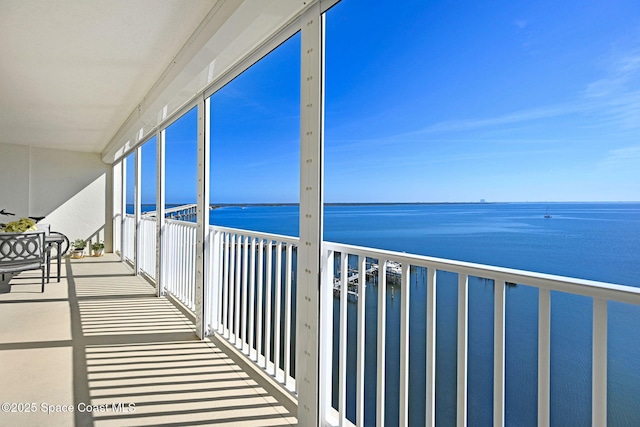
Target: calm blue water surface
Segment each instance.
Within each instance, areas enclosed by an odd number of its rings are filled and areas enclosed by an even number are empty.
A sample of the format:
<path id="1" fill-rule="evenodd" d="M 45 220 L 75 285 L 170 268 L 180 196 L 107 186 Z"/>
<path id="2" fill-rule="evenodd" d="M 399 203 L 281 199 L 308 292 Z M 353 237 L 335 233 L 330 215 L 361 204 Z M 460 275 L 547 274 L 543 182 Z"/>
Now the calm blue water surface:
<path id="1" fill-rule="evenodd" d="M 640 203 L 571 203 L 519 204 L 479 204 L 326 206 L 324 238 L 331 241 L 614 283 L 640 287 Z M 553 425 L 568 426 L 591 425 L 591 399 L 592 299 L 554 292 L 552 296 L 552 347 L 551 420 Z M 535 426 L 537 419 L 537 289 L 519 285 L 507 289 L 506 336 L 506 420 L 508 425 Z M 608 405 L 610 426 L 640 426 L 640 308 L 623 304 L 609 303 Z M 492 425 L 493 355 L 493 340 L 493 281 L 470 277 L 469 325 L 469 425 Z M 437 390 L 436 415 L 438 425 L 454 425 L 456 404 L 456 369 L 457 275 L 438 271 L 437 318 Z M 416 269 L 411 276 L 410 339 L 410 425 L 424 425 L 425 377 L 425 270 Z M 289 235 L 298 235 L 298 206 L 247 206 L 219 208 L 211 212 L 211 224 Z M 387 318 L 386 423 L 393 426 L 398 417 L 400 289 L 398 285 L 387 288 Z M 366 323 L 366 425 L 375 425 L 377 310 L 377 285 L 367 286 Z M 348 418 L 355 420 L 355 350 L 356 316 L 355 304 L 350 304 L 348 312 L 349 329 L 348 388 Z M 339 314 L 337 300 L 334 305 L 334 340 L 337 345 Z M 334 406 L 337 406 L 337 390 L 334 386 Z M 553 218 L 543 218 L 547 211 Z"/>
<path id="2" fill-rule="evenodd" d="M 504 203 L 485 204 L 326 206 L 324 240 L 391 250 L 640 287 L 640 203 Z M 557 426 L 591 426 L 591 402 L 592 302 L 590 298 L 552 292 L 551 381 L 551 424 Z M 506 317 L 506 425 L 535 426 L 537 422 L 537 350 L 538 292 L 535 288 L 520 285 L 507 288 Z M 610 426 L 640 426 L 640 307 L 609 302 L 608 349 L 608 420 Z M 493 281 L 471 277 L 469 283 L 469 375 L 468 398 L 469 426 L 492 426 L 493 353 Z M 441 426 L 455 425 L 456 383 L 457 274 L 439 271 L 437 277 L 437 324 L 436 421 Z M 416 426 L 424 425 L 425 379 L 425 331 L 426 271 L 414 268 L 411 275 L 410 322 L 410 380 L 409 423 Z M 294 236 L 298 236 L 298 206 L 246 206 L 217 208 L 210 213 L 211 224 Z M 386 425 L 396 425 L 398 416 L 400 295 L 402 291 L 398 285 L 387 285 L 387 307 Z M 377 320 L 377 283 L 368 283 L 366 290 L 365 410 L 367 425 L 375 425 Z M 348 305 L 347 417 L 355 422 L 355 342 L 357 327 L 356 304 Z M 339 314 L 337 298 L 334 302 L 334 350 L 337 348 Z M 337 407 L 337 389 L 334 381 L 333 405 Z M 334 380 L 337 374 L 337 355 L 334 351 Z"/>

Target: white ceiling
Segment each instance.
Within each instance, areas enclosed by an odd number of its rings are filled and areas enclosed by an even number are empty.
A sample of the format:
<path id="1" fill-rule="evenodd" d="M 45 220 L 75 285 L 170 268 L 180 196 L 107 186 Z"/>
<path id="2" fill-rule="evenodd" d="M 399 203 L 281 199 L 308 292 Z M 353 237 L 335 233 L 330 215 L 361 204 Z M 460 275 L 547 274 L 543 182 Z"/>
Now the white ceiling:
<path id="1" fill-rule="evenodd" d="M 328 8 L 338 0 L 5 0 L 0 0 L 0 144 L 12 144 L 87 152 L 101 153 L 103 161 L 111 163 L 133 146 L 202 90 L 227 79 L 238 64 L 274 48 L 274 44 L 283 41 L 283 28 L 295 28 L 301 12 L 318 1 L 323 1 Z"/>
<path id="2" fill-rule="evenodd" d="M 219 2 L 215 0 L 0 0 L 0 143 L 15 144 L 100 153 L 158 80 L 201 22 Z"/>
<path id="3" fill-rule="evenodd" d="M 209 0 L 0 0 L 0 143 L 24 145 L 101 153 L 132 113 L 141 105 L 148 93 L 166 73 L 194 32 L 209 14 L 209 21 L 224 0 Z M 243 2 L 226 0 L 228 10 L 234 10 Z M 303 2 L 273 2 L 299 7 Z M 254 1 L 252 6 L 269 4 Z"/>

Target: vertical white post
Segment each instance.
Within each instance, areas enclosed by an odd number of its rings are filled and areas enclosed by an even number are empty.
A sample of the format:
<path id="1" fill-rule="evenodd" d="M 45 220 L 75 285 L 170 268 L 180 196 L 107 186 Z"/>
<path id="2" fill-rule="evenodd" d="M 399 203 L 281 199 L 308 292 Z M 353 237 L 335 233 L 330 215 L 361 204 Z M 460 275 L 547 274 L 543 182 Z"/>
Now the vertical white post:
<path id="1" fill-rule="evenodd" d="M 242 253 L 242 291 L 241 318 L 241 334 L 242 338 L 241 343 L 241 349 L 244 353 L 248 352 L 247 321 L 248 287 L 248 260 L 249 240 L 249 236 L 243 236 L 243 245 L 244 247 Z"/>
<path id="2" fill-rule="evenodd" d="M 266 266 L 265 289 L 265 334 L 264 332 L 265 366 L 267 372 L 270 372 L 270 363 L 272 355 L 271 351 L 272 337 L 271 323 L 272 317 L 272 288 L 273 284 L 272 275 L 272 261 L 273 263 L 272 250 L 273 247 L 272 242 L 269 238 L 266 242 Z"/>
<path id="3" fill-rule="evenodd" d="M 291 338 L 292 296 L 292 263 L 293 245 L 287 243 L 286 252 L 286 265 L 285 288 L 285 312 L 284 351 L 284 383 L 287 388 L 291 389 L 291 385 L 289 381 L 291 374 Z"/>
<path id="4" fill-rule="evenodd" d="M 594 299 L 593 314 L 593 339 L 592 346 L 593 350 L 592 373 L 592 426 L 607 426 L 607 351 L 608 347 L 607 330 L 607 300 L 598 299 Z"/>
<path id="5" fill-rule="evenodd" d="M 548 427 L 550 424 L 550 319 L 550 290 L 539 288 L 539 310 L 538 351 L 538 427 Z"/>
<path id="6" fill-rule="evenodd" d="M 468 276 L 459 272 L 458 279 L 458 333 L 457 337 L 458 341 L 457 352 L 457 427 L 467 427 L 467 389 L 468 359 Z"/>
<path id="7" fill-rule="evenodd" d="M 410 348 L 409 331 L 410 301 L 410 264 L 405 261 L 402 264 L 401 290 L 401 307 L 400 330 L 400 379 L 399 402 L 399 411 L 400 425 L 409 425 L 409 352 Z"/>
<path id="8" fill-rule="evenodd" d="M 122 177 L 122 170 L 123 164 L 121 160 L 113 165 L 112 181 L 113 213 L 113 222 L 112 245 L 114 254 L 118 249 L 121 254 L 122 252 L 121 242 L 122 226 L 122 218 L 124 214 L 124 208 L 122 204 L 122 196 L 123 186 L 121 181 Z"/>
<path id="9" fill-rule="evenodd" d="M 199 100 L 197 107 L 198 121 L 197 150 L 197 183 L 196 258 L 196 284 L 195 301 L 196 333 L 199 338 L 204 339 L 207 333 L 206 312 L 209 296 L 206 292 L 207 285 L 206 280 L 207 275 L 205 269 L 209 267 L 204 263 L 209 254 L 208 242 L 209 230 L 209 132 L 209 98 Z"/>
<path id="10" fill-rule="evenodd" d="M 436 381 L 435 383 L 436 369 L 436 280 L 437 270 L 429 266 L 427 273 L 427 284 L 426 307 L 427 320 L 426 331 L 426 416 L 425 421 L 427 426 L 435 427 L 435 415 L 436 411 L 435 400 Z"/>
<path id="11" fill-rule="evenodd" d="M 327 377 L 332 379 L 333 373 L 333 302 L 333 284 L 334 276 L 333 272 L 335 252 L 331 251 L 324 251 L 323 258 L 322 271 L 327 272 L 322 277 L 323 283 L 321 287 L 320 304 L 321 312 L 321 318 L 320 320 L 322 327 L 320 331 L 321 336 L 322 350 L 329 357 L 320 357 L 320 372 L 324 372 Z M 332 404 L 332 381 L 328 380 L 319 382 L 320 389 L 319 394 L 320 401 L 319 405 L 321 425 L 327 425 L 327 416 Z M 300 383 L 299 376 L 296 380 L 296 384 Z"/>
<path id="12" fill-rule="evenodd" d="M 127 191 L 127 172 L 126 174 L 127 166 L 127 157 L 123 157 L 121 161 L 121 201 L 122 211 L 120 229 L 120 256 L 121 262 L 125 262 L 125 256 L 124 256 L 126 240 L 125 233 L 126 211 Z"/>
<path id="13" fill-rule="evenodd" d="M 339 311 L 340 315 L 339 328 L 339 354 L 338 358 L 339 370 L 338 388 L 339 402 L 338 406 L 339 418 L 339 426 L 346 426 L 346 390 L 346 380 L 347 376 L 346 372 L 347 362 L 347 339 L 348 325 L 347 314 L 348 292 L 348 254 L 343 250 L 340 259 L 340 296 Z"/>
<path id="14" fill-rule="evenodd" d="M 164 268 L 165 264 L 164 253 L 165 241 L 164 237 L 165 229 L 165 164 L 166 129 L 156 133 L 156 255 L 156 270 L 157 294 L 159 297 L 165 295 L 165 288 L 166 276 Z"/>
<path id="15" fill-rule="evenodd" d="M 356 389 L 356 425 L 361 426 L 365 426 L 364 412 L 365 402 L 364 390 L 365 374 L 364 370 L 365 364 L 365 332 L 366 326 L 365 322 L 366 292 L 366 257 L 360 255 L 358 259 L 358 291 L 357 295 L 358 313 L 357 328 L 358 326 L 357 345 L 357 373 L 356 380 L 357 384 Z"/>
<path id="16" fill-rule="evenodd" d="M 298 390 L 298 425 L 319 425 L 324 415 L 319 413 L 319 381 L 331 381 L 331 372 L 319 372 L 319 368 L 324 365 L 319 359 L 333 356 L 324 351 L 327 343 L 319 342 L 323 325 L 319 324 L 320 316 L 320 300 L 319 296 L 323 276 L 332 273 L 328 271 L 321 271 L 323 231 L 323 143 L 324 29 L 324 17 L 321 13 L 320 4 L 318 1 L 301 15 L 301 106 L 300 129 L 301 133 L 300 164 L 300 238 L 298 265 L 298 273 L 296 343 L 296 371 Z M 324 402 L 327 396 L 322 396 Z"/>
<path id="17" fill-rule="evenodd" d="M 251 273 L 249 283 L 249 330 L 248 334 L 249 352 L 250 359 L 257 361 L 257 355 L 255 352 L 255 346 L 254 331 L 256 331 L 255 326 L 255 313 L 256 289 L 256 282 L 255 278 L 257 270 L 256 261 L 256 239 L 251 236 L 250 257 Z M 253 354 L 255 354 L 254 358 Z"/>
<path id="18" fill-rule="evenodd" d="M 378 313 L 377 326 L 378 330 L 377 343 L 377 391 L 376 414 L 377 421 L 376 425 L 380 427 L 384 427 L 385 423 L 385 402 L 386 380 L 385 376 L 386 370 L 386 264 L 386 260 L 379 258 L 378 281 Z"/>
<path id="19" fill-rule="evenodd" d="M 276 261 L 275 266 L 276 270 L 275 279 L 275 296 L 274 319 L 274 375 L 278 380 L 281 353 L 280 355 L 281 331 L 281 314 L 282 276 L 282 242 L 278 241 L 275 246 L 276 250 Z"/>
<path id="20" fill-rule="evenodd" d="M 505 320 L 505 291 L 506 285 L 504 280 L 500 280 L 494 279 L 494 400 L 494 411 L 493 415 L 494 423 L 494 427 L 503 427 L 505 422 Z"/>
<path id="21" fill-rule="evenodd" d="M 134 160 L 135 158 L 134 176 L 135 174 L 134 183 L 134 243 L 134 264 L 135 274 L 139 276 L 141 269 L 142 243 L 141 234 L 141 182 L 142 148 L 143 147 L 139 146 L 135 149 Z"/>

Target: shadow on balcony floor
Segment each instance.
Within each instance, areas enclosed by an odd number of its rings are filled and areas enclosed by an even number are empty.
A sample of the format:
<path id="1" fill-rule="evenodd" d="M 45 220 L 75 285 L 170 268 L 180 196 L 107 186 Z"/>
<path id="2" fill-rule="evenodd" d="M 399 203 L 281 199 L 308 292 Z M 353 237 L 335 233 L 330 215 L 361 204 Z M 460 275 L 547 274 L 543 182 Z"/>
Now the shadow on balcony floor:
<path id="1" fill-rule="evenodd" d="M 265 426 L 296 424 L 296 417 L 259 383 L 251 377 L 211 341 L 201 341 L 196 338 L 191 320 L 168 300 L 156 298 L 154 288 L 143 280 L 130 274 L 130 270 L 113 256 L 66 261 L 61 283 L 47 283 L 44 293 L 40 293 L 37 274 L 13 277 L 11 293 L 0 294 L 0 373 L 3 383 L 0 393 L 0 403 L 7 402 L 0 413 L 0 425 L 69 425 L 88 426 L 133 425 L 238 425 Z"/>

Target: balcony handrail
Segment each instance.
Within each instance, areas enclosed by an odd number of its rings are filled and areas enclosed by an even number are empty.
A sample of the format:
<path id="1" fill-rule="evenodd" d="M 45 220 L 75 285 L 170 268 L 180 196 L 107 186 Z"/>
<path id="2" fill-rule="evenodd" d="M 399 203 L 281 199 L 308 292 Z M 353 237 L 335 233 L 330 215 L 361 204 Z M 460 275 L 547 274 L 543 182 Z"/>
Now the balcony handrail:
<path id="1" fill-rule="evenodd" d="M 640 288 L 630 286 L 562 276 L 347 244 L 324 241 L 323 246 L 323 286 L 321 290 L 324 307 L 320 322 L 326 346 L 321 364 L 331 372 L 333 301 L 338 291 L 341 314 L 339 322 L 340 338 L 339 348 L 340 354 L 339 408 L 322 407 L 323 419 L 352 425 L 346 417 L 346 373 L 347 303 L 353 282 L 361 286 L 347 264 L 350 256 L 358 256 L 357 276 L 370 275 L 367 258 L 379 260 L 377 271 L 373 273 L 382 285 L 377 288 L 378 316 L 377 416 L 384 416 L 386 388 L 384 380 L 386 319 L 385 300 L 387 274 L 400 275 L 401 302 L 400 357 L 401 386 L 399 391 L 400 423 L 406 422 L 408 415 L 409 300 L 412 287 L 409 283 L 412 267 L 426 268 L 430 273 L 423 279 L 427 294 L 427 373 L 427 419 L 432 420 L 435 415 L 435 345 L 436 323 L 435 317 L 436 271 L 444 271 L 458 274 L 457 391 L 456 419 L 464 424 L 467 420 L 469 289 L 469 277 L 494 280 L 494 419 L 504 426 L 505 406 L 505 333 L 506 329 L 505 290 L 512 283 L 538 288 L 538 419 L 547 425 L 550 417 L 551 346 L 551 291 L 593 297 L 592 361 L 592 416 L 595 426 L 607 417 L 607 346 L 599 343 L 607 343 L 608 301 L 640 305 Z M 297 391 L 296 380 L 289 370 L 292 355 L 287 351 L 282 355 L 278 352 L 284 339 L 284 348 L 289 350 L 296 328 L 291 318 L 295 303 L 291 293 L 296 272 L 292 260 L 292 249 L 300 244 L 300 238 L 296 237 L 214 225 L 210 225 L 209 257 L 207 261 L 216 273 L 207 278 L 208 297 L 215 305 L 205 315 L 213 329 L 291 392 Z M 167 225 L 165 254 L 170 262 L 164 267 L 172 274 L 168 290 L 190 309 L 194 310 L 195 292 L 195 223 L 172 219 L 164 219 Z M 357 424 L 361 424 L 364 411 L 364 322 L 365 294 L 358 289 L 356 295 L 358 326 Z M 131 233 L 132 216 L 126 215 L 126 233 Z M 334 260 L 340 252 L 340 271 L 335 270 Z M 284 335 L 279 326 L 271 331 L 270 324 L 280 325 L 284 318 Z M 275 297 L 275 304 L 271 306 L 272 295 L 282 295 L 285 305 L 281 306 L 281 297 Z M 257 343 L 253 343 L 254 331 L 262 331 L 264 326 L 265 333 L 255 335 Z M 284 360 L 284 373 L 280 366 L 280 360 Z"/>
<path id="2" fill-rule="evenodd" d="M 227 227 L 214 225 L 210 225 L 210 229 L 216 231 L 224 232 L 234 234 L 249 235 L 255 238 L 267 240 L 286 242 L 292 244 L 299 244 L 300 239 L 297 237 L 277 234 L 271 233 L 261 232 L 250 230 Z"/>
<path id="3" fill-rule="evenodd" d="M 488 265 L 406 253 L 324 241 L 324 250 L 340 252 L 344 250 L 351 254 L 372 258 L 382 258 L 412 265 L 480 277 L 533 286 L 540 288 L 613 301 L 640 305 L 640 288 L 630 286 L 562 276 Z"/>

